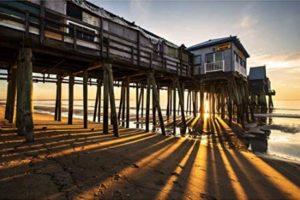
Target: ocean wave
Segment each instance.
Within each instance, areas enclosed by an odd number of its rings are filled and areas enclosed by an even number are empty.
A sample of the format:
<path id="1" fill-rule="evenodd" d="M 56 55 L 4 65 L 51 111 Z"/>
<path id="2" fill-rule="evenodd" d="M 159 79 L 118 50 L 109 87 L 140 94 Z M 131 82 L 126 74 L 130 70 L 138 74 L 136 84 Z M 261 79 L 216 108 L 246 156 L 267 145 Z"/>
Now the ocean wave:
<path id="1" fill-rule="evenodd" d="M 300 114 L 292 114 L 276 113 L 257 113 L 253 115 L 256 117 L 278 117 L 293 118 L 300 118 Z"/>

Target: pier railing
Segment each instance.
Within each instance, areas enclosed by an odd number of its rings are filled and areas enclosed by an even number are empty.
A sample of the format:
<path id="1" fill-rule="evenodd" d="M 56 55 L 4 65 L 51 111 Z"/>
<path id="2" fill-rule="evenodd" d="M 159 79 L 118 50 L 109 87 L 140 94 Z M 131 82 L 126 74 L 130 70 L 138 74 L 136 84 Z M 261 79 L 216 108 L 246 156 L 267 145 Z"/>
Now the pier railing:
<path id="1" fill-rule="evenodd" d="M 167 49 L 173 49 L 167 44 L 162 42 L 162 51 L 157 48 L 149 42 L 142 42 L 150 38 L 145 38 L 139 30 L 126 26 L 100 16 L 99 17 L 100 26 L 95 26 L 77 19 L 67 16 L 33 3 L 17 1 L 5 1 L 0 3 L 0 27 L 4 27 L 10 29 L 23 33 L 25 38 L 30 38 L 35 37 L 39 38 L 39 45 L 51 46 L 60 50 L 66 49 L 67 51 L 71 50 L 99 58 L 109 58 L 117 62 L 122 63 L 136 67 L 152 69 L 172 73 L 181 76 L 191 76 L 191 70 L 189 53 L 183 49 L 176 49 L 177 55 L 168 54 Z M 128 37 L 123 33 L 118 33 L 115 31 L 109 30 L 103 26 L 117 26 L 131 34 L 134 37 Z"/>
<path id="2" fill-rule="evenodd" d="M 204 66 L 204 74 L 212 72 L 223 71 L 224 73 L 225 69 L 225 64 L 224 60 L 220 61 L 211 63 L 205 63 Z"/>

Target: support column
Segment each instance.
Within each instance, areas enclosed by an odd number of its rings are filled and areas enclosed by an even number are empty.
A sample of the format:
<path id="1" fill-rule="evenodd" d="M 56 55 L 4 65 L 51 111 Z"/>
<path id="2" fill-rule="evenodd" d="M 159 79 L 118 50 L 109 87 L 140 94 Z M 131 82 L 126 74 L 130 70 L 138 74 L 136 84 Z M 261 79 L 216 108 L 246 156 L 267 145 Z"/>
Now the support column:
<path id="1" fill-rule="evenodd" d="M 168 87 L 167 94 L 167 107 L 166 111 L 167 119 L 168 121 L 171 113 L 172 96 L 172 89 L 169 85 Z"/>
<path id="2" fill-rule="evenodd" d="M 16 80 L 17 72 L 17 65 L 13 65 L 10 71 L 10 75 L 8 83 L 7 92 L 6 106 L 5 115 L 5 119 L 6 119 L 10 122 L 8 123 L 13 123 L 15 106 L 16 91 L 17 79 Z"/>
<path id="3" fill-rule="evenodd" d="M 111 117 L 113 128 L 113 132 L 114 136 L 118 137 L 119 136 L 118 127 L 118 122 L 116 110 L 115 101 L 114 88 L 113 77 L 112 68 L 111 64 L 105 64 L 105 69 L 107 72 L 108 89 L 110 98 Z"/>
<path id="4" fill-rule="evenodd" d="M 203 121 L 204 119 L 204 110 L 205 112 L 204 105 L 204 89 L 202 88 L 200 88 L 200 117 Z"/>
<path id="5" fill-rule="evenodd" d="M 96 122 L 97 113 L 98 111 L 99 97 L 99 88 L 97 83 L 96 97 L 95 100 L 94 113 L 93 118 L 93 122 Z"/>
<path id="6" fill-rule="evenodd" d="M 139 88 L 138 83 L 134 84 L 136 85 L 136 128 L 139 128 L 139 108 L 140 104 L 138 103 L 140 103 L 139 92 Z"/>
<path id="7" fill-rule="evenodd" d="M 18 66 L 19 64 L 17 71 L 18 75 L 17 84 L 17 131 L 18 135 L 25 135 L 26 142 L 34 142 L 34 134 L 33 129 L 34 127 L 33 122 L 33 118 L 32 114 L 33 112 L 32 107 L 33 109 L 32 102 L 32 52 L 31 48 L 23 48 L 19 50 Z"/>
<path id="8" fill-rule="evenodd" d="M 130 82 L 129 78 L 127 78 L 126 89 L 126 128 L 129 128 L 130 118 Z"/>
<path id="9" fill-rule="evenodd" d="M 154 86 L 152 83 L 152 126 L 153 124 L 152 129 L 153 133 L 155 131 L 156 123 L 156 101 L 154 93 L 157 88 L 153 88 L 156 87 L 156 85 Z"/>
<path id="10" fill-rule="evenodd" d="M 108 104 L 109 92 L 108 83 L 109 85 L 108 80 L 108 74 L 107 70 L 104 69 L 103 72 L 104 91 L 103 108 L 103 132 L 104 134 L 108 134 L 108 116 L 109 118 L 108 113 Z"/>
<path id="11" fill-rule="evenodd" d="M 150 84 L 150 80 L 148 75 L 147 80 L 147 87 L 146 102 L 146 120 L 145 124 L 146 122 L 145 127 L 146 125 L 145 130 L 147 132 L 149 132 L 149 122 L 150 106 L 150 89 L 151 91 Z"/>
<path id="12" fill-rule="evenodd" d="M 102 85 L 100 79 L 98 79 L 98 85 L 97 85 L 99 92 L 99 97 L 98 95 L 99 98 L 98 103 L 99 101 L 98 112 L 98 123 L 100 123 L 101 115 L 101 107 L 102 103 L 101 99 L 102 93 Z"/>
<path id="13" fill-rule="evenodd" d="M 74 77 L 75 76 L 71 75 L 69 77 L 69 102 L 68 117 L 68 124 L 73 124 L 73 109 L 74 105 L 73 107 L 74 103 Z"/>
<path id="14" fill-rule="evenodd" d="M 173 82 L 173 134 L 176 135 L 176 84 L 174 79 Z"/>
<path id="15" fill-rule="evenodd" d="M 179 100 L 180 110 L 181 112 L 182 122 L 181 135 L 185 135 L 186 131 L 186 126 L 187 128 L 186 122 L 184 108 L 184 87 L 183 85 L 181 86 L 178 80 L 178 79 L 176 80 L 177 84 L 178 92 Z"/>
<path id="16" fill-rule="evenodd" d="M 86 70 L 83 75 L 83 114 L 84 128 L 88 128 L 88 73 Z"/>
<path id="17" fill-rule="evenodd" d="M 57 77 L 57 83 L 56 96 L 56 100 L 55 111 L 54 120 L 57 121 L 61 121 L 61 105 L 62 89 L 62 78 L 59 74 Z"/>
<path id="18" fill-rule="evenodd" d="M 124 118 L 122 114 L 124 113 L 123 108 L 125 96 L 125 86 L 123 81 L 122 83 L 120 95 L 119 109 L 118 116 L 118 120 L 121 121 L 121 115 L 122 117 L 122 121 L 124 120 L 123 117 Z M 124 126 L 123 123 L 124 122 L 122 122 L 122 126 Z"/>
<path id="19" fill-rule="evenodd" d="M 159 118 L 161 131 L 163 135 L 166 135 L 165 130 L 164 122 L 161 109 L 160 105 L 159 96 L 159 89 L 158 91 L 157 86 L 155 78 L 152 72 L 151 74 L 150 72 L 149 76 L 153 90 L 153 100 L 156 102 L 154 103 L 156 110 L 157 108 L 158 116 Z"/>

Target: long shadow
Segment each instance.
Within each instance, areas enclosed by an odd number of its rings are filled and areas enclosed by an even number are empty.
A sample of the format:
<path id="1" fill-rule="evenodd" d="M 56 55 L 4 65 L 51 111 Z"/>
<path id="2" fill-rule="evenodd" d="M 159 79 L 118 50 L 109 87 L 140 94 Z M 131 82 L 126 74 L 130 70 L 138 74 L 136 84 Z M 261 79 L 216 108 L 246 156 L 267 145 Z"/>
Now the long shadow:
<path id="1" fill-rule="evenodd" d="M 169 193 L 170 194 L 175 194 L 178 189 L 182 191 L 176 194 L 176 199 L 184 199 L 185 192 L 184 194 L 184 192 L 187 187 L 189 178 L 191 174 L 195 161 L 197 157 L 201 142 L 201 139 L 197 139 L 190 154 L 187 156 L 189 156 L 187 161 L 184 166 L 179 166 L 182 168 L 183 168 L 181 172 L 178 176 L 178 178 Z"/>
<path id="2" fill-rule="evenodd" d="M 162 191 L 162 187 L 166 186 L 167 180 L 172 176 L 177 176 L 179 175 L 174 172 L 181 160 L 185 157 L 187 153 L 193 145 L 195 141 L 193 140 L 184 140 L 184 142 L 178 146 L 175 150 L 168 150 L 171 151 L 168 155 L 162 160 L 155 164 L 152 164 L 150 168 L 142 175 L 144 176 L 139 176 L 138 178 L 134 178 L 134 182 L 145 182 L 149 176 L 153 175 L 153 174 L 157 173 L 159 174 L 156 179 L 155 183 L 149 184 L 145 189 L 147 190 L 144 192 L 149 192 L 154 197 L 155 197 Z M 142 198 L 142 196 L 137 196 L 137 198 Z M 154 170 L 156 171 L 152 171 L 151 168 Z"/>
<path id="3" fill-rule="evenodd" d="M 167 145 L 169 145 L 175 142 L 177 138 L 170 138 L 172 139 L 167 138 L 168 140 L 157 145 L 152 148 L 148 146 L 147 148 L 147 152 L 142 151 L 142 147 L 146 146 L 143 140 L 136 143 L 130 144 L 132 151 L 140 149 L 143 154 L 135 156 L 133 160 L 126 160 L 126 156 L 122 158 L 126 161 L 119 161 L 115 163 L 110 155 L 105 155 L 105 151 L 100 153 L 98 152 L 99 148 L 94 149 L 93 151 L 80 151 L 79 159 L 77 154 L 71 154 L 62 156 L 64 157 L 60 157 L 54 158 L 61 163 L 65 163 L 64 166 L 72 166 L 73 163 L 71 161 L 80 159 L 89 160 L 87 161 L 95 160 L 99 160 L 101 158 L 106 160 L 105 166 L 100 166 L 100 172 L 107 171 L 112 172 L 105 176 L 100 179 L 92 180 L 92 183 L 85 185 L 86 188 L 89 184 L 92 188 L 92 186 L 98 183 L 108 177 L 112 175 L 113 173 L 118 171 L 124 167 L 134 163 L 136 161 L 141 159 L 146 156 L 151 154 Z M 7 177 L 13 173 L 14 177 L 16 175 L 16 171 L 22 174 L 22 172 L 29 170 L 27 166 L 22 166 L 18 167 L 18 169 L 13 169 L 10 173 L 9 170 L 10 169 L 2 170 L 0 178 L 3 179 L 3 177 Z M 153 144 L 155 144 L 159 141 L 166 139 L 161 136 L 157 136 L 151 139 Z M 49 162 L 46 160 L 39 160 L 33 165 L 43 165 L 43 163 L 47 164 Z M 71 174 L 76 174 L 76 170 L 74 171 L 69 171 L 73 173 Z M 146 144 L 151 143 L 148 139 Z M 120 148 L 119 150 L 126 147 L 126 145 Z M 50 194 L 45 194 L 44 198 L 45 197 Z M 76 178 L 81 180 L 79 177 L 74 177 Z M 15 181 L 19 181 L 17 177 Z M 99 164 L 96 161 L 95 165 Z M 90 176 L 86 179 L 91 178 Z M 85 154 L 87 152 L 90 154 Z"/>
<path id="4" fill-rule="evenodd" d="M 223 145 L 224 151 L 224 152 L 231 165 L 231 166 L 236 173 L 238 179 L 249 198 L 258 198 L 260 199 L 276 197 L 278 199 L 286 199 L 287 197 L 281 190 L 266 178 L 264 174 L 263 174 L 255 167 L 240 153 L 236 150 L 231 151 L 232 155 Z M 261 180 L 258 182 L 254 183 L 255 177 L 257 177 Z M 226 132 L 222 132 L 224 133 L 222 134 L 226 136 Z M 272 191 L 272 194 L 271 194 L 267 192 Z M 218 125 L 221 127 L 221 124 Z M 223 126 L 223 130 L 225 129 Z M 264 190 L 264 186 L 266 190 Z M 234 156 L 235 158 L 232 157 Z"/>
<path id="5" fill-rule="evenodd" d="M 260 199 L 264 198 L 263 197 L 261 193 L 261 190 L 256 190 L 253 186 L 254 183 L 248 178 L 249 176 L 250 175 L 246 176 L 246 175 L 242 169 L 236 162 L 228 151 L 225 145 L 224 146 L 224 141 L 228 139 L 227 137 L 226 139 L 226 133 L 224 128 L 222 129 L 220 125 L 221 124 L 216 123 L 217 128 L 218 126 L 219 131 L 217 132 L 218 134 L 219 139 L 221 142 L 221 146 L 224 153 L 229 162 L 237 177 L 239 182 L 244 190 L 244 191 L 248 197 L 256 198 Z"/>
<path id="6" fill-rule="evenodd" d="M 49 153 L 49 149 L 53 153 L 64 151 L 70 149 L 75 149 L 81 147 L 85 147 L 89 145 L 107 142 L 110 141 L 117 141 L 112 144 L 102 145 L 102 149 L 110 145 L 117 145 L 124 144 L 128 142 L 127 140 L 118 142 L 118 140 L 129 138 L 131 142 L 132 141 L 138 140 L 143 138 L 147 138 L 152 135 L 145 134 L 141 134 L 141 132 L 135 132 L 137 133 L 125 135 L 121 137 L 117 138 L 113 136 L 103 137 L 93 137 L 91 140 L 87 135 L 83 136 L 79 136 L 72 137 L 66 140 L 61 140 L 65 138 L 63 138 L 47 139 L 47 141 L 37 142 L 33 144 L 27 145 L 29 144 L 23 144 L 22 148 L 16 149 L 11 149 L 6 153 L 13 154 L 12 156 L 7 155 L 2 159 L 2 162 L 17 159 L 19 154 L 25 153 L 28 155 L 37 156 L 37 155 L 41 156 L 41 155 Z"/>
<path id="7" fill-rule="evenodd" d="M 209 184 L 209 182 L 207 182 L 206 187 L 210 194 L 215 194 L 218 198 L 222 198 L 222 194 L 224 194 L 224 196 L 229 194 L 232 195 L 231 198 L 238 198 L 235 196 L 235 192 L 234 190 L 229 176 L 227 170 L 226 170 L 224 161 L 219 151 L 218 144 L 222 142 L 217 140 L 217 131 L 215 127 L 213 122 L 213 118 L 208 118 L 209 121 L 211 133 L 208 138 L 207 160 L 207 181 L 212 180 L 213 180 L 213 182 Z"/>
<path id="8" fill-rule="evenodd" d="M 299 185 L 300 179 L 298 176 L 295 176 L 295 170 L 299 172 L 297 173 L 300 173 L 300 165 L 295 163 L 296 164 L 292 164 L 287 162 L 276 160 L 267 159 L 259 158 L 262 160 L 278 172 L 283 176 L 292 182 L 296 185 Z M 227 135 L 225 129 L 222 125 L 219 120 L 216 121 L 220 124 L 219 125 L 225 134 L 224 134 L 228 141 L 230 141 L 231 143 L 232 144 L 231 137 L 227 137 L 229 136 Z"/>

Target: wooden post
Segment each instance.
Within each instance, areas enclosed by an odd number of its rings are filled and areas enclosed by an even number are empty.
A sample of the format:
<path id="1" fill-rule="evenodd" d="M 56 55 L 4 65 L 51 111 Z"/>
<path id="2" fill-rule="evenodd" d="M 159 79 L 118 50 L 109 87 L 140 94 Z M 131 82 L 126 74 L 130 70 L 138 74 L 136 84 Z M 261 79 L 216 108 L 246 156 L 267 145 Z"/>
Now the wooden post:
<path id="1" fill-rule="evenodd" d="M 124 81 L 123 83 L 123 89 L 124 87 L 123 92 L 123 96 L 122 111 L 122 126 L 125 127 L 125 110 L 126 96 L 127 95 L 126 92 L 126 85 Z"/>
<path id="2" fill-rule="evenodd" d="M 100 79 L 98 79 L 98 85 L 97 85 L 99 92 L 99 97 L 98 95 L 99 99 L 98 102 L 99 100 L 98 113 L 98 123 L 100 123 L 101 115 L 101 110 L 102 100 L 101 102 L 102 90 L 101 92 L 102 85 Z"/>
<path id="3" fill-rule="evenodd" d="M 62 88 L 62 78 L 59 74 L 57 77 L 57 82 L 56 97 L 55 113 L 55 120 L 57 121 L 61 121 L 61 104 Z"/>
<path id="4" fill-rule="evenodd" d="M 179 100 L 179 104 L 181 109 L 182 125 L 181 131 L 181 135 L 185 135 L 186 131 L 186 127 L 187 127 L 185 118 L 184 105 L 184 85 L 180 86 L 179 80 L 178 79 L 176 80 L 177 84 L 178 92 Z"/>
<path id="5" fill-rule="evenodd" d="M 222 86 L 221 91 L 220 98 L 221 98 L 220 102 L 221 106 L 220 104 L 221 108 L 221 117 L 224 121 L 225 117 L 225 98 L 224 93 L 224 89 Z"/>
<path id="6" fill-rule="evenodd" d="M 138 83 L 134 84 L 136 85 L 136 128 L 139 128 L 139 101 L 140 103 L 139 96 L 139 88 Z"/>
<path id="7" fill-rule="evenodd" d="M 143 123 L 145 121 L 144 118 L 144 86 L 142 86 L 141 91 L 141 116 Z"/>
<path id="8" fill-rule="evenodd" d="M 113 130 L 114 136 L 118 137 L 119 136 L 118 127 L 118 122 L 115 103 L 114 87 L 113 80 L 113 76 L 111 64 L 105 64 L 105 70 L 107 71 L 108 75 L 107 77 L 109 94 L 110 97 L 111 117 L 113 128 Z"/>
<path id="9" fill-rule="evenodd" d="M 8 78 L 7 91 L 6 102 L 5 113 L 5 117 L 3 118 L 8 119 L 9 117 L 9 109 L 11 102 L 12 104 L 11 99 L 12 94 L 11 87 L 12 82 L 11 79 L 11 75 L 12 77 L 11 72 L 13 70 L 9 70 L 8 73 Z"/>
<path id="10" fill-rule="evenodd" d="M 96 96 L 95 100 L 94 113 L 93 118 L 93 122 L 96 122 L 96 118 L 98 109 L 99 97 L 99 88 L 97 84 Z"/>
<path id="11" fill-rule="evenodd" d="M 118 120 L 120 121 L 123 109 L 124 100 L 125 92 L 125 86 L 123 81 L 122 83 L 120 95 L 119 109 L 118 116 Z"/>
<path id="12" fill-rule="evenodd" d="M 15 104 L 17 81 L 17 65 L 13 65 L 10 71 L 10 78 L 8 84 L 7 90 L 7 94 L 5 118 L 6 119 L 10 122 L 8 123 L 13 123 L 14 115 Z"/>
<path id="13" fill-rule="evenodd" d="M 172 99 L 172 90 L 171 86 L 168 86 L 167 97 L 167 107 L 166 111 L 167 119 L 168 121 L 171 114 Z"/>
<path id="14" fill-rule="evenodd" d="M 215 85 L 213 85 L 212 88 L 212 94 L 211 92 L 212 98 L 211 97 L 212 101 L 212 113 L 214 119 L 215 117 L 215 107 L 216 109 L 215 102 Z"/>
<path id="15" fill-rule="evenodd" d="M 109 82 L 108 77 L 108 73 L 106 69 L 103 70 L 104 92 L 104 96 L 103 109 L 103 132 L 104 134 L 108 134 L 108 116 L 109 118 L 108 113 L 108 105 L 109 91 L 108 84 L 109 86 L 108 80 Z M 106 65 L 104 65 L 104 69 L 106 67 Z"/>
<path id="16" fill-rule="evenodd" d="M 71 75 L 69 77 L 69 102 L 68 117 L 68 124 L 73 124 L 73 113 L 74 97 L 74 77 L 75 76 Z"/>
<path id="17" fill-rule="evenodd" d="M 83 116 L 84 128 L 88 128 L 88 73 L 86 70 L 83 75 Z"/>
<path id="18" fill-rule="evenodd" d="M 149 122 L 150 106 L 150 89 L 151 91 L 150 82 L 149 75 L 147 75 L 147 87 L 146 102 L 146 118 L 145 131 L 148 132 L 149 132 Z"/>
<path id="19" fill-rule="evenodd" d="M 269 94 L 268 97 L 269 97 L 268 106 L 269 109 L 273 109 L 274 105 L 273 106 L 272 94 Z"/>
<path id="20" fill-rule="evenodd" d="M 126 89 L 126 128 L 129 128 L 130 118 L 130 82 L 129 78 L 127 78 Z"/>
<path id="21" fill-rule="evenodd" d="M 173 82 L 173 134 L 176 135 L 176 84 L 174 79 Z"/>
<path id="22" fill-rule="evenodd" d="M 159 97 L 159 93 L 157 89 L 157 86 L 153 73 L 150 73 L 148 79 L 150 78 L 153 90 L 153 94 L 154 98 L 152 99 L 156 102 L 154 104 L 157 110 L 160 123 L 160 125 L 161 131 L 163 135 L 166 135 L 165 130 L 165 128 L 162 114 L 160 104 Z"/>
<path id="23" fill-rule="evenodd" d="M 152 126 L 153 124 L 152 129 L 153 133 L 155 131 L 156 121 L 156 101 L 154 93 L 155 92 L 154 87 L 157 87 L 152 84 Z"/>
<path id="24" fill-rule="evenodd" d="M 204 110 L 205 112 L 204 105 L 204 89 L 202 88 L 200 88 L 200 117 L 203 121 L 204 119 Z"/>
<path id="25" fill-rule="evenodd" d="M 32 103 L 32 52 L 31 48 L 25 48 L 27 47 L 20 49 L 19 53 L 18 64 L 19 65 L 17 71 L 18 75 L 17 86 L 17 126 L 18 130 L 17 131 L 18 135 L 25 135 L 26 142 L 34 142 L 33 124 L 32 109 L 33 108 Z"/>

